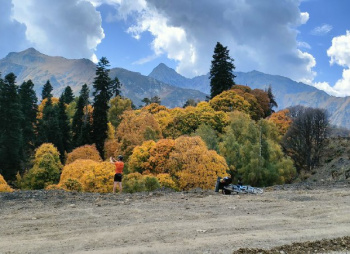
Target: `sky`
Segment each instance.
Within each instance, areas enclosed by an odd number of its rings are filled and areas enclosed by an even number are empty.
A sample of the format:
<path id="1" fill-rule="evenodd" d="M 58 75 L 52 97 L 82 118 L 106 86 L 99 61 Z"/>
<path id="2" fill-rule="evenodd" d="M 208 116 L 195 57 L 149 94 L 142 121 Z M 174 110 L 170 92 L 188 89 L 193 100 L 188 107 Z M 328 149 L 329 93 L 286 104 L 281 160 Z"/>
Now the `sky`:
<path id="1" fill-rule="evenodd" d="M 111 68 L 120 67 L 147 75 L 160 63 L 164 63 L 182 75 L 189 78 L 209 73 L 215 45 L 219 42 L 228 49 L 237 71 L 247 72 L 255 70 L 274 75 L 281 75 L 313 86 L 335 96 L 350 96 L 350 17 L 347 13 L 350 9 L 350 0 L 175 0 L 19 0 L 0 0 L 0 60 L 10 52 L 18 52 L 32 47 L 45 54 L 52 56 L 62 56 L 70 59 L 87 58 L 96 62 L 103 56 L 109 60 Z"/>

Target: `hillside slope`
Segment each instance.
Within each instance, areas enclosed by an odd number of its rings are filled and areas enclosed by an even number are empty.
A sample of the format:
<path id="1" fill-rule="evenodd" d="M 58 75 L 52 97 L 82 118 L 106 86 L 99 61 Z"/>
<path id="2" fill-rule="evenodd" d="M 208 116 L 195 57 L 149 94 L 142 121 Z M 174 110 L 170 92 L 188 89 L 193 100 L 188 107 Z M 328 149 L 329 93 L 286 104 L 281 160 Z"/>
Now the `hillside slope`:
<path id="1" fill-rule="evenodd" d="M 331 96 L 324 92 L 313 87 L 300 82 L 296 82 L 288 78 L 276 75 L 271 75 L 256 71 L 246 72 L 235 72 L 236 77 L 234 82 L 237 84 L 246 85 L 254 89 L 256 88 L 266 90 L 270 85 L 274 94 L 278 105 L 277 111 L 291 106 L 300 105 L 317 108 L 327 109 L 329 113 L 331 122 L 332 124 L 343 127 L 350 128 L 350 97 L 337 97 Z M 210 84 L 209 75 L 203 75 L 189 79 L 184 77 L 177 73 L 172 69 L 163 64 L 160 64 L 148 75 L 165 83 L 166 83 L 184 88 L 191 88 L 210 94 Z"/>
<path id="2" fill-rule="evenodd" d="M 40 99 L 42 87 L 49 79 L 54 89 L 53 93 L 57 98 L 62 92 L 66 86 L 70 85 L 75 95 L 78 95 L 82 85 L 86 83 L 90 87 L 90 91 L 93 91 L 92 85 L 95 75 L 96 65 L 88 59 L 68 59 L 61 57 L 56 57 L 48 56 L 39 52 L 33 48 L 17 53 L 9 53 L 5 58 L 0 60 L 0 72 L 4 76 L 12 71 L 17 77 L 17 83 L 20 84 L 24 81 L 31 79 L 35 85 L 35 90 L 39 99 Z M 204 100 L 207 94 L 191 89 L 186 89 L 173 86 L 143 75 L 120 68 L 115 68 L 110 71 L 111 79 L 117 76 L 123 85 L 121 89 L 122 95 L 131 99 L 136 106 L 140 105 L 142 99 L 146 97 L 159 96 L 163 105 L 170 107 L 183 106 L 187 99 Z"/>

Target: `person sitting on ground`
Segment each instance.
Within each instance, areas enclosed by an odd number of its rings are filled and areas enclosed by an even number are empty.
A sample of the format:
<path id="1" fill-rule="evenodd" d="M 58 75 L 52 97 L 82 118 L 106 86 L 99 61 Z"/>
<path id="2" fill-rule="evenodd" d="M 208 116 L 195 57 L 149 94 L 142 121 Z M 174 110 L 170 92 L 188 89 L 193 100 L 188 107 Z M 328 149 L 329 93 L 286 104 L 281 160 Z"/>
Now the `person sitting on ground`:
<path id="1" fill-rule="evenodd" d="M 110 157 L 110 162 L 114 164 L 115 164 L 115 171 L 113 189 L 113 194 L 114 192 L 115 194 L 117 185 L 119 185 L 119 191 L 121 194 L 122 190 L 122 183 L 123 171 L 124 167 L 123 156 L 121 155 L 119 155 L 117 160 L 116 160 L 112 157 Z"/>
<path id="2" fill-rule="evenodd" d="M 219 176 L 217 183 L 216 191 L 222 190 L 222 193 L 225 194 L 231 194 L 231 191 L 228 190 L 223 187 L 225 187 L 232 183 L 232 178 L 228 176 L 227 176 L 223 178 L 220 178 Z"/>

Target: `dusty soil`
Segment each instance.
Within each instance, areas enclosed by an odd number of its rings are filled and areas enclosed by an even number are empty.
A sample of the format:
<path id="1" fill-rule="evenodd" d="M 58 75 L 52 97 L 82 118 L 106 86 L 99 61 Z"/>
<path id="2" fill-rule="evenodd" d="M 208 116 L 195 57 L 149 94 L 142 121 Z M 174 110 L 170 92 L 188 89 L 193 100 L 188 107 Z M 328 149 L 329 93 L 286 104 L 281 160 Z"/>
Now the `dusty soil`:
<path id="1" fill-rule="evenodd" d="M 81 193 L 58 191 L 21 191 L 0 194 L 0 253 L 173 253 L 316 253 L 345 253 L 350 252 L 350 204 L 350 184 L 346 181 L 329 184 L 313 183 L 294 185 L 276 186 L 265 189 L 262 195 L 243 194 L 239 195 L 224 195 L 210 191 L 196 190 L 178 193 L 162 190 L 150 193 L 124 194 L 111 194 Z"/>

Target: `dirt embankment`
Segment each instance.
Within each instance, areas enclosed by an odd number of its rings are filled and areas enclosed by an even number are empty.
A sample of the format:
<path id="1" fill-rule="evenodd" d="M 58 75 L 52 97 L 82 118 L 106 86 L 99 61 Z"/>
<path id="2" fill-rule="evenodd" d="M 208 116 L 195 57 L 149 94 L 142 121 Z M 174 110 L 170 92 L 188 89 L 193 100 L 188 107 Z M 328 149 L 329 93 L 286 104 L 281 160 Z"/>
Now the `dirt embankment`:
<path id="1" fill-rule="evenodd" d="M 334 184 L 306 184 L 286 186 L 277 186 L 266 189 L 263 195 L 223 195 L 210 191 L 196 190 L 184 193 L 177 193 L 166 191 L 158 191 L 151 193 L 125 194 L 121 195 L 65 192 L 61 191 L 24 191 L 0 194 L 0 253 L 172 253 L 316 253 L 334 251 L 349 251 L 350 221 L 350 185 L 347 181 Z"/>

